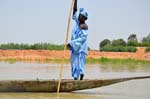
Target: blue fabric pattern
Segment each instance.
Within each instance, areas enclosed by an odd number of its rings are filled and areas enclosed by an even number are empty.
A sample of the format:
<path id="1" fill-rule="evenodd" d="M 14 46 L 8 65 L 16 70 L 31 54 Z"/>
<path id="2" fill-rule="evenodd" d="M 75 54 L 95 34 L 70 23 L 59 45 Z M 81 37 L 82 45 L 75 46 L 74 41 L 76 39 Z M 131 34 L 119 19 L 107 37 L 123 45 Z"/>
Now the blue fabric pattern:
<path id="1" fill-rule="evenodd" d="M 78 17 L 79 14 L 75 13 L 72 18 L 73 18 L 73 19 L 76 23 L 76 25 L 73 30 L 72 33 L 71 41 L 69 43 L 71 46 L 71 61 L 72 73 L 72 77 L 76 78 L 80 78 L 78 77 L 82 74 L 85 74 L 85 67 L 86 61 L 86 57 L 88 53 L 87 39 L 88 33 L 87 34 L 88 30 L 84 30 L 80 28 L 79 24 Z"/>

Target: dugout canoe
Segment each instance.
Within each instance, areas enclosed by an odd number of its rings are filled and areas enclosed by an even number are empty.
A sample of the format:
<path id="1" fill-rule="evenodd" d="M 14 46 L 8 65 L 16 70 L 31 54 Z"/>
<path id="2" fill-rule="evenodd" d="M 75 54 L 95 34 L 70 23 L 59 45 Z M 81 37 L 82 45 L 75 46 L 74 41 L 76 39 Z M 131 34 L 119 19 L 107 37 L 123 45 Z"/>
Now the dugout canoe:
<path id="1" fill-rule="evenodd" d="M 57 92 L 57 90 L 58 80 L 2 80 L 4 81 L 0 81 L 0 92 Z M 82 80 L 83 81 L 77 80 L 63 80 L 61 81 L 60 92 L 67 92 L 79 90 L 89 89 L 101 87 L 106 86 L 113 84 L 114 84 L 126 81 L 140 79 L 145 79 L 150 78 L 150 76 L 143 76 L 139 77 L 131 77 L 121 78 L 105 79 Z"/>

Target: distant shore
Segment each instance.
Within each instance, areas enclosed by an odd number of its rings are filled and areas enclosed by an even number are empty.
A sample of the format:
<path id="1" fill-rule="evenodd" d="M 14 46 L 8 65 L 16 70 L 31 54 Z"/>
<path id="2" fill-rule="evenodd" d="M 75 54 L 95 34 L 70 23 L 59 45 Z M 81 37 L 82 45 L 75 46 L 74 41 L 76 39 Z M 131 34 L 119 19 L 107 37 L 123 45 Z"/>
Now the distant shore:
<path id="1" fill-rule="evenodd" d="M 0 60 L 12 59 L 19 60 L 34 60 L 32 61 L 37 60 L 59 60 L 63 58 L 63 51 L 59 51 L 55 50 L 51 51 L 47 50 L 0 50 Z M 102 58 L 115 59 L 128 59 L 139 60 L 150 61 L 150 52 L 145 52 L 145 48 L 141 47 L 139 48 L 138 48 L 137 52 L 133 53 L 129 52 L 106 52 L 92 51 L 92 50 L 88 52 L 88 59 L 98 59 Z M 68 49 L 65 54 L 66 57 L 64 58 L 69 59 L 70 55 L 70 51 Z"/>

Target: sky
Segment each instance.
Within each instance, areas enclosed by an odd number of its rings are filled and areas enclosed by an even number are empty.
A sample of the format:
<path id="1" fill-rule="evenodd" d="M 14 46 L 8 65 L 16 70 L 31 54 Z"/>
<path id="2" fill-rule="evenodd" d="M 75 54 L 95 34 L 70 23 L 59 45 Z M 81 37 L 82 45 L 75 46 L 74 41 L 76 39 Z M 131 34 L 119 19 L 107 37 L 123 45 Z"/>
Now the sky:
<path id="1" fill-rule="evenodd" d="M 66 36 L 67 21 L 72 0 L 0 0 L 0 43 L 7 43 L 11 42 L 18 43 L 28 43 L 30 44 L 43 42 L 49 43 L 60 44 L 64 44 Z M 143 37 L 148 35 L 150 32 L 150 0 L 78 0 L 78 7 L 84 7 L 88 13 L 89 17 L 87 23 L 89 25 L 88 38 L 88 46 L 92 49 L 98 50 L 100 42 L 106 38 L 112 40 L 122 38 L 126 41 L 130 34 L 136 34 L 140 42 Z M 72 28 L 74 23 L 71 21 L 71 29 L 69 35 L 69 39 L 70 39 Z"/>

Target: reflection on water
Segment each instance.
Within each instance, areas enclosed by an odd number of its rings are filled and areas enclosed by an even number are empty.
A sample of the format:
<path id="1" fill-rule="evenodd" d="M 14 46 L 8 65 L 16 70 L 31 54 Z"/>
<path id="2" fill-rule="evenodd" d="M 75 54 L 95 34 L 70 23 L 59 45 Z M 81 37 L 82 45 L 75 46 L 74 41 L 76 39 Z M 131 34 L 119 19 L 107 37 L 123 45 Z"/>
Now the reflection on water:
<path id="1" fill-rule="evenodd" d="M 61 93 L 58 98 L 57 93 L 0 93 L 0 99 L 49 99 L 53 98 L 54 99 L 78 99 L 76 98 L 85 99 L 150 99 L 150 79 L 144 79 L 142 80 L 135 80 L 121 83 L 112 85 L 100 88 L 86 90 L 73 92 L 69 93 Z M 18 62 L 14 64 L 4 63 L 6 62 L 0 62 L 0 80 L 4 80 L 13 79 L 11 80 L 18 79 L 58 79 L 59 74 L 59 70 L 60 64 L 46 64 L 32 63 L 28 63 Z M 87 70 L 85 79 L 112 78 L 120 77 L 150 75 L 150 66 L 144 66 L 139 64 L 135 65 L 130 65 L 122 64 L 116 65 L 108 64 L 102 65 L 98 64 L 94 64 L 92 65 L 87 65 Z M 64 66 L 63 73 L 63 78 L 66 79 L 72 79 L 70 69 L 71 69 L 69 64 L 65 64 Z"/>
<path id="2" fill-rule="evenodd" d="M 148 99 L 150 98 L 149 94 L 150 92 L 148 92 L 145 94 L 140 94 L 141 90 L 140 92 L 136 92 L 140 90 L 135 91 L 130 89 L 132 91 L 127 92 L 124 88 L 123 91 L 116 88 L 124 87 L 123 88 L 127 87 L 128 86 L 123 87 L 122 85 L 118 87 L 116 86 L 109 86 L 112 88 L 105 88 L 89 90 L 85 91 L 81 91 L 68 93 L 61 93 L 58 95 L 55 93 L 0 93 L 0 99 Z M 113 90 L 113 89 L 117 89 L 118 90 Z M 129 90 L 128 88 L 127 90 Z"/>

